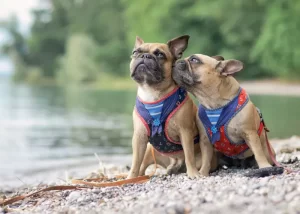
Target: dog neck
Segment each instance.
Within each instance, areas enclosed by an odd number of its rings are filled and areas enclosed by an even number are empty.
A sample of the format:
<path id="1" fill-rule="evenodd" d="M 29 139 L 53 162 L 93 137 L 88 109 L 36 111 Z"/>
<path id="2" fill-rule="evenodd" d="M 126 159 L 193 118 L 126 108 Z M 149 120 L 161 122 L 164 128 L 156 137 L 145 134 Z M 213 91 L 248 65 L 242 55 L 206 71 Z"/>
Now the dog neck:
<path id="1" fill-rule="evenodd" d="M 205 108 L 210 109 L 214 109 L 219 108 L 225 105 L 233 99 L 238 93 L 240 86 L 238 82 L 237 82 L 233 77 L 229 76 L 225 78 L 221 78 L 218 83 L 210 84 L 209 86 L 205 86 L 201 85 L 197 88 L 195 89 L 193 93 L 199 101 Z"/>
<path id="2" fill-rule="evenodd" d="M 154 86 L 150 86 L 146 84 L 142 84 L 138 86 L 138 90 L 137 93 L 138 97 L 142 100 L 146 102 L 154 102 L 160 100 L 177 87 L 178 87 L 173 80 L 170 79 L 169 81 L 164 81 L 164 82 Z"/>

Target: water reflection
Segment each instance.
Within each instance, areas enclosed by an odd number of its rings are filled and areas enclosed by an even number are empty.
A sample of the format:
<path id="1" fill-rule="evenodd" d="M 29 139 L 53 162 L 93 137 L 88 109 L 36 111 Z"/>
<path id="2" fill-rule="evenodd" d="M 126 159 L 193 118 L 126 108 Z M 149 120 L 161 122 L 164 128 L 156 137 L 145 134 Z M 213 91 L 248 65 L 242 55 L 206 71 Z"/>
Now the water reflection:
<path id="1" fill-rule="evenodd" d="M 89 91 L 78 89 L 66 89 L 55 87 L 31 87 L 23 85 L 13 85 L 7 82 L 2 81 L 0 84 L 0 134 L 1 138 L 0 147 L 0 176 L 17 175 L 21 175 L 36 168 L 41 170 L 46 167 L 50 167 L 53 162 L 61 162 L 65 163 L 69 160 L 92 156 L 95 152 L 99 154 L 125 154 L 131 151 L 130 145 L 132 129 L 130 113 L 134 104 L 134 92 Z"/>

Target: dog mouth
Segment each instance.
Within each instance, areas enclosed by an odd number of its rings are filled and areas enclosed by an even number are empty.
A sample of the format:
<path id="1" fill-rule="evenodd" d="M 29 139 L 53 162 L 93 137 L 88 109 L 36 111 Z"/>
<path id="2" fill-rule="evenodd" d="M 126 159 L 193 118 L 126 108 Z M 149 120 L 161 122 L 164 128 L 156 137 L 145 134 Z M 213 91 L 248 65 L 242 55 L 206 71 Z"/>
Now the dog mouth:
<path id="1" fill-rule="evenodd" d="M 150 85 L 162 82 L 164 79 L 163 71 L 162 71 L 157 63 L 153 60 L 149 61 L 151 60 L 146 61 L 144 60 L 139 60 L 135 65 L 132 73 L 131 76 L 136 82 L 140 83 L 145 82 Z"/>
<path id="2" fill-rule="evenodd" d="M 131 77 L 133 77 L 138 73 L 136 72 L 140 72 L 144 73 L 148 71 L 149 71 L 149 69 L 143 60 L 140 60 L 135 66 L 133 71 L 131 75 Z"/>
<path id="3" fill-rule="evenodd" d="M 202 83 L 199 81 L 197 81 L 197 79 L 195 75 L 190 71 L 187 65 L 186 66 L 183 70 L 183 67 L 181 66 L 175 66 L 173 69 L 173 71 L 172 76 L 174 80 L 178 85 L 183 87 L 185 88 L 189 88 L 193 86 L 197 83 Z"/>

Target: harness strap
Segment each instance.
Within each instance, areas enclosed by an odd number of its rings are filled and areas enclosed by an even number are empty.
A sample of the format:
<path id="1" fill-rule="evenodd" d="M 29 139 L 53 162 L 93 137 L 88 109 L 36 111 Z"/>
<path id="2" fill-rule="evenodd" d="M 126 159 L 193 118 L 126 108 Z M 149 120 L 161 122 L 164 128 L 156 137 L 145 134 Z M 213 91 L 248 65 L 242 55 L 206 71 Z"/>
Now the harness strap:
<path id="1" fill-rule="evenodd" d="M 260 124 L 259 128 L 257 132 L 259 136 L 263 133 L 261 132 L 266 129 L 263 122 L 260 122 Z"/>
<path id="2" fill-rule="evenodd" d="M 271 159 L 273 162 L 277 167 L 281 167 L 285 169 L 288 174 L 294 172 L 298 172 L 296 171 L 295 171 L 289 168 L 285 167 L 282 166 L 276 159 L 271 149 L 270 143 L 268 139 L 267 132 L 269 132 L 269 129 L 265 127 L 264 126 L 265 132 L 265 136 L 268 152 L 269 154 Z"/>
<path id="3" fill-rule="evenodd" d="M 239 104 L 239 100 L 241 93 L 242 95 L 243 90 L 240 88 L 237 96 L 232 99 L 229 103 L 224 106 L 220 116 L 216 124 L 212 125 L 207 115 L 205 107 L 200 104 L 199 107 L 198 115 L 206 130 L 211 130 L 211 134 L 208 134 L 211 143 L 214 144 L 218 141 L 220 140 L 221 136 L 220 132 L 220 128 L 226 124 L 236 113 L 240 106 L 238 106 Z"/>
<path id="4" fill-rule="evenodd" d="M 153 137 L 156 133 L 160 134 L 163 130 L 163 124 L 174 109 L 180 104 L 179 100 L 185 98 L 187 95 L 184 89 L 177 87 L 167 95 L 158 102 L 163 102 L 163 106 L 161 112 L 161 116 L 159 120 L 160 121 L 154 121 L 148 110 L 145 108 L 144 104 L 152 104 L 141 100 L 138 96 L 136 99 L 136 108 L 139 113 L 144 119 L 150 127 L 149 126 L 151 133 L 151 137 Z"/>

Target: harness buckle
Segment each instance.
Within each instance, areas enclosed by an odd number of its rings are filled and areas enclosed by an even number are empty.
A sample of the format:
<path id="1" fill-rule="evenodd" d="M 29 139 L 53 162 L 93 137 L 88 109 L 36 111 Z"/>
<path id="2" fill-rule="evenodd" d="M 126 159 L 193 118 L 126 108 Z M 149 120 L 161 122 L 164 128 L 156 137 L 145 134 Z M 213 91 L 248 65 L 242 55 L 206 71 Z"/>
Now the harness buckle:
<path id="1" fill-rule="evenodd" d="M 153 123 L 154 126 L 159 126 L 160 124 L 160 120 L 158 118 L 154 120 Z"/>
<path id="2" fill-rule="evenodd" d="M 217 133 L 218 130 L 216 126 L 214 124 L 211 128 L 212 133 L 215 133 L 213 134 Z"/>

